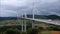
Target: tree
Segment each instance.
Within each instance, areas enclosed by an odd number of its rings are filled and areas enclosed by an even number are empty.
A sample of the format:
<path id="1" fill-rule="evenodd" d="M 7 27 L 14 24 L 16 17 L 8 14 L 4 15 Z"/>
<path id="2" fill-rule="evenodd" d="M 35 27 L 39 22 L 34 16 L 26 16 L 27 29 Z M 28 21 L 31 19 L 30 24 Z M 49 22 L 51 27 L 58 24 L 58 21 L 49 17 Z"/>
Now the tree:
<path id="1" fill-rule="evenodd" d="M 27 32 L 27 34 L 38 34 L 38 29 L 34 28 L 33 29 L 29 29 Z"/>

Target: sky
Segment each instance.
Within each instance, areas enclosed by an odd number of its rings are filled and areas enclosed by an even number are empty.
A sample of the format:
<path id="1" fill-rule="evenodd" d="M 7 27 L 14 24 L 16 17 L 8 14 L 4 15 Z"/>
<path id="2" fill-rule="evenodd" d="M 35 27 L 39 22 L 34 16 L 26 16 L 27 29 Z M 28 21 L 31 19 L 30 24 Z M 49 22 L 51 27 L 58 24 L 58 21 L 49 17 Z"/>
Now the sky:
<path id="1" fill-rule="evenodd" d="M 0 17 L 12 17 L 21 16 L 23 14 L 27 13 L 28 14 L 32 14 L 33 10 L 35 14 L 40 15 L 50 15 L 55 14 L 60 16 L 60 0 L 0 0 Z"/>

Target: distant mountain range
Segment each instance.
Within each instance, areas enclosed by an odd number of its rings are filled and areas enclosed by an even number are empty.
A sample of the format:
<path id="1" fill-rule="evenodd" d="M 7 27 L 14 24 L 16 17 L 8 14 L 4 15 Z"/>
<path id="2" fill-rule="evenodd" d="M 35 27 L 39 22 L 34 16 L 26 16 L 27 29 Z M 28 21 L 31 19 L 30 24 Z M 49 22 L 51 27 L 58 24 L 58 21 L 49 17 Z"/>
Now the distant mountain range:
<path id="1" fill-rule="evenodd" d="M 54 19 L 52 20 L 56 19 L 59 19 L 60 21 L 60 16 L 54 15 L 34 15 L 36 19 Z M 16 17 L 0 17 L 0 21 L 3 20 L 16 20 L 18 18 Z M 32 15 L 27 15 L 28 18 L 32 18 Z"/>
<path id="2" fill-rule="evenodd" d="M 40 19 L 54 19 L 52 20 L 56 19 L 59 19 L 60 21 L 60 16 L 54 15 L 35 15 L 34 14 L 35 18 Z M 27 17 L 32 18 L 32 15 L 27 15 Z"/>
<path id="3" fill-rule="evenodd" d="M 16 17 L 0 17 L 0 21 L 5 20 L 16 20 L 18 18 Z"/>

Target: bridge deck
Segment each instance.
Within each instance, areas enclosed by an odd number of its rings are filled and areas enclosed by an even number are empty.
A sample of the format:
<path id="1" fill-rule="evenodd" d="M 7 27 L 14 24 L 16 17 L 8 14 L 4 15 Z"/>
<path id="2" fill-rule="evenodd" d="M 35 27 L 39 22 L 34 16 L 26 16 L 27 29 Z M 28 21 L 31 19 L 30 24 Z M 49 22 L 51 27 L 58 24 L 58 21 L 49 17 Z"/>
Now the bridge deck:
<path id="1" fill-rule="evenodd" d="M 47 23 L 56 25 L 60 25 L 60 21 L 56 21 L 45 19 L 38 19 L 26 18 L 26 19 L 38 21 Z"/>

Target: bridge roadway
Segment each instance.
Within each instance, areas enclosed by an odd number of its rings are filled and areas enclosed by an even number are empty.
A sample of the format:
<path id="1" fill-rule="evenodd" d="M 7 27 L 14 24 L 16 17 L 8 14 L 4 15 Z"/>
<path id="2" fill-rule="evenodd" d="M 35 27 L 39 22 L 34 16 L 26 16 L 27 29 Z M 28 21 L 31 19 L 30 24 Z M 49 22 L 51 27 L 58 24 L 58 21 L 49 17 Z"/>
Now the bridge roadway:
<path id="1" fill-rule="evenodd" d="M 38 19 L 28 18 L 24 18 L 27 19 L 37 21 L 38 21 L 50 24 L 59 25 L 60 25 L 60 21 L 55 21 L 47 19 Z"/>

